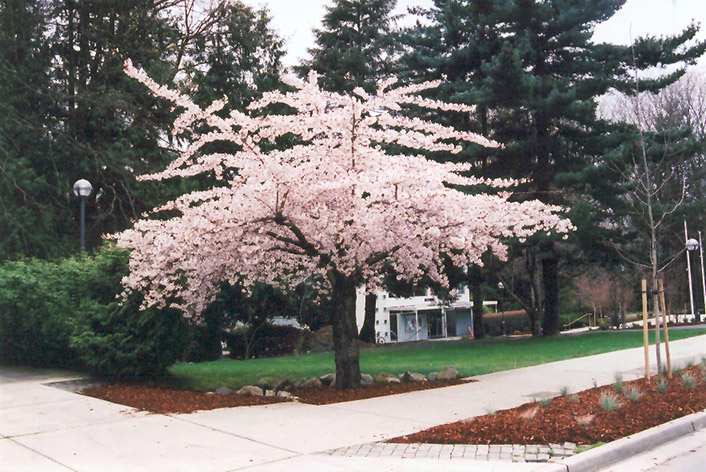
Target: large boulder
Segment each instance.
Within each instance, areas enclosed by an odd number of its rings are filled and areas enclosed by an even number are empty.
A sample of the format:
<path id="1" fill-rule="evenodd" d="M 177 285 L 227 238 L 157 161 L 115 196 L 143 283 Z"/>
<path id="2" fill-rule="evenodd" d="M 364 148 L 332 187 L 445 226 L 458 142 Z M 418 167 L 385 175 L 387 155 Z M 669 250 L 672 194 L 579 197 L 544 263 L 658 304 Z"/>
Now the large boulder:
<path id="1" fill-rule="evenodd" d="M 325 326 L 316 331 L 312 333 L 312 335 L 309 341 L 311 345 L 310 348 L 311 352 L 331 351 L 334 349 L 333 338 L 333 333 L 332 326 Z"/>
<path id="2" fill-rule="evenodd" d="M 438 372 L 436 376 L 436 380 L 440 380 L 444 381 L 453 380 L 457 379 L 459 375 L 458 370 L 454 367 L 449 366 L 445 368 Z"/>
<path id="3" fill-rule="evenodd" d="M 360 382 L 362 386 L 368 386 L 373 384 L 374 382 L 374 378 L 370 374 L 362 373 Z"/>
<path id="4" fill-rule="evenodd" d="M 377 383 L 384 384 L 397 384 L 401 383 L 399 378 L 391 374 L 385 373 L 379 373 L 374 377 L 374 381 Z"/>
<path id="5" fill-rule="evenodd" d="M 400 380 L 407 383 L 410 382 L 427 382 L 427 377 L 420 373 L 412 372 L 407 371 L 400 375 Z"/>
<path id="6" fill-rule="evenodd" d="M 236 393 L 240 395 L 257 396 L 262 396 L 265 394 L 264 393 L 263 389 L 257 386 L 253 385 L 246 385 L 237 391 Z"/>

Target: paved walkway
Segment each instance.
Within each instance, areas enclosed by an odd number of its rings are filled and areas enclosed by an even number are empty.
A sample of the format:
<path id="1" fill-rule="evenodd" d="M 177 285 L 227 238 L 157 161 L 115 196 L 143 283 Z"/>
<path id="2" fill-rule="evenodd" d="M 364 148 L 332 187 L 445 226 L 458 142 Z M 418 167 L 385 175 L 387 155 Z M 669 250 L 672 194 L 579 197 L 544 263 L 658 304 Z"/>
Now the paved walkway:
<path id="1" fill-rule="evenodd" d="M 48 382 L 69 379 L 70 375 L 48 372 L 24 375 L 14 370 L 0 370 L 0 471 L 185 471 L 222 472 L 246 469 L 254 472 L 323 470 L 348 472 L 370 470 L 411 471 L 432 469 L 439 459 L 406 459 L 378 457 L 346 457 L 326 455 L 324 451 L 380 441 L 451 421 L 485 414 L 489 410 L 510 408 L 542 396 L 556 395 L 564 385 L 575 391 L 612 382 L 616 371 L 628 379 L 641 376 L 642 350 L 632 349 L 481 376 L 474 383 L 339 404 L 319 406 L 290 403 L 224 409 L 169 416 L 146 414 L 127 407 L 72 393 L 44 384 Z M 444 470 L 486 471 L 540 471 L 548 465 L 468 461 L 445 461 Z M 671 343 L 675 365 L 706 355 L 706 335 Z"/>
<path id="2" fill-rule="evenodd" d="M 601 472 L 700 472 L 706 470 L 706 430 L 702 429 L 687 436 L 676 439 L 651 450 L 635 456 L 602 470 Z"/>
<path id="3" fill-rule="evenodd" d="M 546 462 L 563 459 L 575 454 L 576 444 L 570 443 L 545 445 L 541 444 L 529 445 L 514 444 L 504 445 L 466 445 L 415 443 L 408 444 L 396 443 L 372 443 L 339 448 L 326 453 L 332 456 L 355 457 L 396 457 L 404 459 L 415 458 L 428 458 L 450 460 L 496 461 L 521 463 L 528 462 Z"/>

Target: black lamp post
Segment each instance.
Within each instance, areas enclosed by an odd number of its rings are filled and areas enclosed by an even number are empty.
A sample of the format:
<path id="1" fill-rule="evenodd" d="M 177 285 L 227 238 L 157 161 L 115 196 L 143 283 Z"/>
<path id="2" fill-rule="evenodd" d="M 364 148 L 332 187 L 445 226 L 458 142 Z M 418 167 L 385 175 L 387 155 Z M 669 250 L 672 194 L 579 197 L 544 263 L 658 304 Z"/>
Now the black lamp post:
<path id="1" fill-rule="evenodd" d="M 505 317 L 504 311 L 502 311 L 502 300 L 504 293 L 504 285 L 502 281 L 500 281 L 497 285 L 500 292 L 500 295 L 498 303 L 498 310 L 500 310 L 502 314 L 501 316 L 501 320 L 502 332 L 503 336 L 506 336 Z"/>
<path id="2" fill-rule="evenodd" d="M 85 204 L 86 200 L 91 194 L 93 189 L 91 183 L 84 179 L 78 179 L 73 186 L 73 194 L 80 199 L 80 245 L 81 251 L 86 251 L 85 234 Z"/>

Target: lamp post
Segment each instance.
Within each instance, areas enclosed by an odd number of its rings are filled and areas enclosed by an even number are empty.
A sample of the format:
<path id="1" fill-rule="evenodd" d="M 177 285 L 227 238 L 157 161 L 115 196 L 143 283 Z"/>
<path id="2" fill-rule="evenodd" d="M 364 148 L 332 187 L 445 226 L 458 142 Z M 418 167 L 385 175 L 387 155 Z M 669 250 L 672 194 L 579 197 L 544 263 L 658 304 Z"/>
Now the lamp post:
<path id="1" fill-rule="evenodd" d="M 87 198 L 91 195 L 93 188 L 90 182 L 85 179 L 78 179 L 73 186 L 73 194 L 80 199 L 80 245 L 81 251 L 85 251 L 86 247 L 85 242 L 85 203 Z"/>
<path id="2" fill-rule="evenodd" d="M 686 252 L 687 264 L 688 282 L 689 288 L 690 302 L 691 314 L 695 315 L 694 305 L 693 286 L 690 261 L 690 252 L 696 250 L 699 246 L 699 242 L 694 239 L 690 239 L 688 236 L 687 224 L 685 219 L 684 223 L 684 227 L 686 243 Z"/>
<path id="3" fill-rule="evenodd" d="M 500 299 L 498 302 L 498 309 L 501 310 L 502 308 L 501 304 L 502 302 L 504 288 L 504 284 L 501 280 L 500 282 L 498 282 L 497 286 L 500 291 Z M 501 320 L 502 332 L 503 336 L 506 336 L 505 320 L 505 316 L 504 311 L 501 311 Z"/>
<path id="4" fill-rule="evenodd" d="M 704 276 L 704 244 L 701 240 L 701 231 L 699 231 L 699 253 L 701 256 L 701 294 L 704 298 L 704 315 L 706 315 L 706 279 Z M 701 319 L 698 320 L 701 321 Z"/>

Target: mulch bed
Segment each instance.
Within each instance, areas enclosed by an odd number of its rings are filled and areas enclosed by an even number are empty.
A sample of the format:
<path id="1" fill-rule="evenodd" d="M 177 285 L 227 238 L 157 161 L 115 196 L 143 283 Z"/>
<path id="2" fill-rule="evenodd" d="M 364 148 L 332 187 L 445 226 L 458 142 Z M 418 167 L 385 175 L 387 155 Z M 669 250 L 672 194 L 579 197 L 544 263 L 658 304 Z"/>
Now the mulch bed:
<path id="1" fill-rule="evenodd" d="M 81 394 L 155 413 L 190 413 L 195 411 L 231 407 L 264 405 L 290 400 L 273 397 L 239 395 L 235 393 L 224 395 L 171 388 L 163 386 L 152 386 L 136 384 L 107 384 L 109 385 L 93 386 L 81 390 Z M 392 384 L 377 384 L 349 390 L 339 390 L 329 387 L 289 390 L 304 403 L 321 405 L 390 395 L 420 390 L 453 386 L 474 380 L 458 380 Z"/>
<path id="2" fill-rule="evenodd" d="M 706 382 L 700 367 L 691 367 L 685 370 L 697 380 L 692 389 L 685 386 L 680 376 L 675 374 L 664 393 L 658 392 L 656 377 L 649 384 L 643 379 L 624 383 L 623 394 L 617 393 L 613 385 L 581 391 L 576 394 L 554 398 L 548 405 L 537 402 L 531 402 L 515 408 L 435 427 L 413 434 L 396 438 L 389 441 L 399 443 L 484 444 L 542 444 L 571 442 L 579 444 L 592 444 L 611 441 L 621 438 L 695 412 L 702 411 L 706 408 Z M 610 393 L 618 399 L 620 406 L 615 411 L 606 411 L 599 405 L 602 393 Z M 630 387 L 637 387 L 641 393 L 640 400 L 632 401 L 625 394 Z"/>
<path id="3" fill-rule="evenodd" d="M 223 395 L 162 387 L 127 384 L 111 384 L 102 386 L 90 387 L 81 391 L 85 395 L 155 413 L 189 413 L 200 410 L 208 410 L 227 407 L 249 406 L 269 404 L 286 401 L 282 399 L 271 397 L 258 397 L 234 394 Z"/>
<path id="4" fill-rule="evenodd" d="M 392 384 L 375 384 L 367 386 L 362 386 L 358 389 L 340 390 L 331 387 L 291 389 L 291 391 L 294 395 L 298 396 L 301 402 L 318 405 L 322 405 L 377 397 L 430 389 L 452 386 L 474 381 L 476 380 L 469 380 L 455 379 L 457 380 L 439 381 L 415 382 Z"/>

